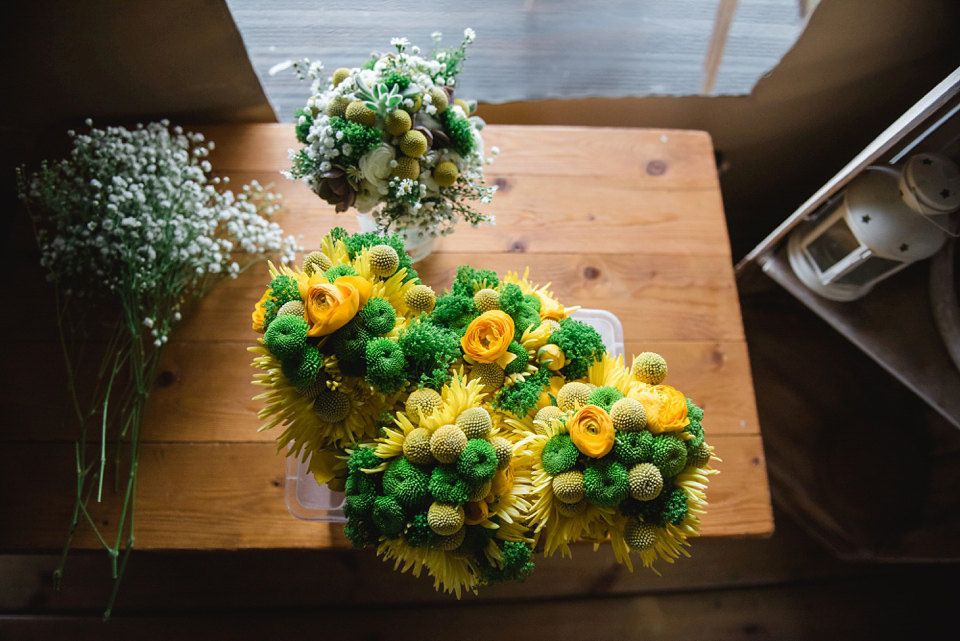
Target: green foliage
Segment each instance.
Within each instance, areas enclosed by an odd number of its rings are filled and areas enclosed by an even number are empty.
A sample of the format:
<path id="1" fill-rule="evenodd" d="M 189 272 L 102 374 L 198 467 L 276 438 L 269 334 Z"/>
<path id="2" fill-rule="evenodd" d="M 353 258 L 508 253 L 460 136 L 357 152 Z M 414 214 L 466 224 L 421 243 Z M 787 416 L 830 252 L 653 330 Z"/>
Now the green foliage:
<path id="1" fill-rule="evenodd" d="M 704 430 L 702 426 L 702 421 L 704 413 L 702 409 L 695 405 L 691 399 L 687 398 L 686 400 L 688 412 L 689 425 L 683 431 L 693 435 L 694 438 L 686 441 L 687 451 L 692 451 L 701 445 L 704 441 Z"/>
<path id="2" fill-rule="evenodd" d="M 614 507 L 629 496 L 628 472 L 626 468 L 618 462 L 608 459 L 601 459 L 594 462 L 585 469 L 583 478 L 586 497 L 589 502 L 600 507 Z"/>
<path id="3" fill-rule="evenodd" d="M 352 261 L 363 249 L 382 244 L 386 244 L 393 248 L 397 253 L 399 261 L 398 269 L 407 269 L 403 282 L 414 280 L 419 281 L 418 274 L 413 268 L 411 259 L 404 249 L 404 240 L 400 235 L 394 233 L 382 235 L 375 232 L 359 233 L 350 236 L 342 229 L 343 233 L 342 238 L 347 246 L 348 254 Z"/>
<path id="4" fill-rule="evenodd" d="M 459 475 L 456 468 L 456 464 L 439 465 L 433 469 L 429 483 L 429 490 L 435 501 L 441 503 L 457 505 L 466 502 L 469 491 L 467 484 Z"/>
<path id="5" fill-rule="evenodd" d="M 406 531 L 406 538 L 409 545 L 413 547 L 430 546 L 438 537 L 428 525 L 426 510 L 415 515 L 411 521 Z"/>
<path id="6" fill-rule="evenodd" d="M 508 314 L 513 319 L 515 327 L 515 341 L 519 342 L 525 330 L 539 326 L 540 320 L 538 310 L 540 305 L 534 306 L 523 293 L 521 288 L 517 284 L 509 283 L 501 287 L 499 301 L 501 310 Z"/>
<path id="7" fill-rule="evenodd" d="M 532 559 L 532 548 L 529 543 L 521 542 L 498 542 L 501 548 L 501 558 L 499 567 L 486 563 L 481 568 L 481 583 L 487 585 L 500 582 L 513 581 L 523 582 L 534 570 L 534 563 Z"/>
<path id="8" fill-rule="evenodd" d="M 302 144 L 307 144 L 307 137 L 314 119 L 310 112 L 302 108 L 295 108 L 295 121 L 298 123 L 295 127 L 296 139 Z M 300 124 L 300 118 L 304 117 L 304 122 Z"/>
<path id="9" fill-rule="evenodd" d="M 360 548 L 371 546 L 375 546 L 379 540 L 380 532 L 370 519 L 362 518 L 349 519 L 344 526 L 344 533 L 346 537 L 355 547 Z"/>
<path id="10" fill-rule="evenodd" d="M 465 118 L 457 116 L 451 108 L 443 112 L 439 117 L 450 140 L 452 149 L 461 156 L 465 157 L 475 150 L 475 142 L 469 121 Z"/>
<path id="11" fill-rule="evenodd" d="M 372 337 L 357 319 L 355 318 L 331 335 L 330 344 L 339 361 L 339 367 L 343 375 L 363 377 L 366 372 L 366 348 Z"/>
<path id="12" fill-rule="evenodd" d="M 451 291 L 456 294 L 472 298 L 474 294 L 481 289 L 488 288 L 495 289 L 499 286 L 500 281 L 495 271 L 486 269 L 476 269 L 466 265 L 462 265 L 457 269 L 457 273 L 452 286 Z"/>
<path id="13" fill-rule="evenodd" d="M 320 161 L 318 157 L 310 157 L 305 149 L 301 149 L 294 155 L 291 171 L 292 177 L 297 179 L 313 175 L 319 172 Z"/>
<path id="14" fill-rule="evenodd" d="M 608 386 L 604 386 L 592 391 L 588 397 L 587 403 L 600 407 L 609 413 L 614 403 L 624 397 L 623 393 L 619 390 L 613 387 Z"/>
<path id="15" fill-rule="evenodd" d="M 550 476 L 555 476 L 572 468 L 576 463 L 579 456 L 579 451 L 567 433 L 554 435 L 545 445 L 542 451 L 541 458 L 544 469 Z"/>
<path id="16" fill-rule="evenodd" d="M 308 327 L 306 322 L 302 317 L 290 315 L 278 316 L 270 325 L 265 333 L 264 338 L 267 347 L 275 357 L 282 359 L 299 356 L 306 346 L 307 331 Z"/>
<path id="17" fill-rule="evenodd" d="M 624 515 L 637 517 L 648 523 L 663 528 L 668 522 L 678 525 L 687 517 L 688 507 L 685 493 L 681 488 L 665 486 L 658 497 L 649 501 L 639 501 L 630 497 L 621 503 L 619 509 Z"/>
<path id="18" fill-rule="evenodd" d="M 394 497 L 401 506 L 409 511 L 415 511 L 427 507 L 431 501 L 428 493 L 429 481 L 429 475 L 403 457 L 399 457 L 388 466 L 383 476 L 383 490 L 386 495 Z"/>
<path id="19" fill-rule="evenodd" d="M 378 146 L 382 141 L 382 136 L 379 130 L 373 127 L 368 127 L 359 123 L 348 121 L 341 117 L 335 116 L 328 121 L 334 132 L 343 132 L 343 137 L 336 144 L 341 153 L 339 163 L 347 165 L 356 166 L 360 158 L 369 151 Z M 343 148 L 347 143 L 351 148 L 349 154 L 343 153 Z"/>
<path id="20" fill-rule="evenodd" d="M 328 234 L 334 242 L 342 240 L 346 242 L 350 238 L 350 234 L 342 227 L 336 227 L 332 228 Z"/>
<path id="21" fill-rule="evenodd" d="M 683 522 L 687 515 L 689 510 L 685 491 L 681 488 L 675 487 L 669 494 L 663 508 L 663 519 L 668 522 L 674 525 L 678 525 Z"/>
<path id="22" fill-rule="evenodd" d="M 409 87 L 411 80 L 407 75 L 395 70 L 390 70 L 384 77 L 383 82 L 388 87 L 396 87 L 397 91 L 402 93 L 404 91 Z"/>
<path id="23" fill-rule="evenodd" d="M 654 437 L 650 432 L 646 431 L 638 432 L 617 432 L 612 452 L 615 459 L 629 469 L 636 464 L 650 462 L 652 461 L 652 449 Z"/>
<path id="24" fill-rule="evenodd" d="M 434 325 L 452 330 L 461 336 L 472 321 L 478 315 L 472 295 L 465 295 L 450 292 L 437 297 L 434 310 L 429 317 L 429 321 Z"/>
<path id="25" fill-rule="evenodd" d="M 298 282 L 289 276 L 285 275 L 279 275 L 271 281 L 269 288 L 269 296 L 264 305 L 265 314 L 264 323 L 264 328 L 268 329 L 273 320 L 277 317 L 277 313 L 282 306 L 286 303 L 294 300 L 301 301 Z"/>
<path id="26" fill-rule="evenodd" d="M 527 305 L 539 314 L 542 304 L 540 298 L 534 294 L 524 294 L 524 298 L 527 303 Z"/>
<path id="27" fill-rule="evenodd" d="M 372 335 L 379 336 L 388 333 L 394 328 L 396 321 L 396 311 L 386 299 L 380 298 L 371 298 L 359 312 L 360 321 Z"/>
<path id="28" fill-rule="evenodd" d="M 538 372 L 522 381 L 501 389 L 495 396 L 493 402 L 494 408 L 509 412 L 522 418 L 535 408 L 538 400 L 549 383 L 551 373 L 547 368 L 541 368 Z"/>
<path id="29" fill-rule="evenodd" d="M 460 357 L 459 338 L 455 332 L 426 322 L 416 321 L 400 333 L 398 342 L 406 358 L 405 374 L 408 382 L 438 390 L 452 378 L 448 368 Z"/>
<path id="30" fill-rule="evenodd" d="M 366 380 L 373 385 L 381 392 L 388 394 L 392 394 L 399 391 L 405 387 L 407 383 L 404 372 L 405 362 L 404 352 L 397 342 L 387 338 L 376 338 L 369 341 L 366 346 Z"/>
<path id="31" fill-rule="evenodd" d="M 361 470 L 377 467 L 383 460 L 376 456 L 375 449 L 371 447 L 358 447 L 350 456 L 348 460 L 348 470 L 351 474 L 351 478 L 354 473 L 362 473 Z M 349 484 L 346 492 L 349 492 Z"/>
<path id="32" fill-rule="evenodd" d="M 456 468 L 459 475 L 471 487 L 477 487 L 491 480 L 496 472 L 498 460 L 493 446 L 487 441 L 483 439 L 470 439 L 466 447 L 459 457 L 456 463 Z"/>
<path id="33" fill-rule="evenodd" d="M 560 374 L 569 380 L 575 380 L 585 377 L 589 367 L 606 353 L 606 348 L 600 335 L 594 328 L 582 322 L 568 318 L 559 321 L 560 328 L 551 335 L 549 342 L 556 344 L 563 351 L 566 358 L 566 365 L 560 370 Z"/>

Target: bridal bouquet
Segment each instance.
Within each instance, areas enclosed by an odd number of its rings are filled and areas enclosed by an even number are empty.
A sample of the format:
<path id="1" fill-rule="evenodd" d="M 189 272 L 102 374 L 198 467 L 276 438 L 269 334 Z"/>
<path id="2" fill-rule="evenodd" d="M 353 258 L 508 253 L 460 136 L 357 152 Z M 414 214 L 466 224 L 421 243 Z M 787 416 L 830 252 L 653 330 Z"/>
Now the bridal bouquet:
<path id="1" fill-rule="evenodd" d="M 461 217 L 473 225 L 494 220 L 470 208 L 468 201 L 489 202 L 496 188 L 486 186 L 483 179 L 484 145 L 479 131 L 485 123 L 473 114 L 477 104 L 456 97 L 456 79 L 464 63 L 467 47 L 476 36 L 469 28 L 459 48 L 439 49 L 425 57 L 403 37 L 391 40 L 393 51 L 375 54 L 359 68 L 339 68 L 330 77 L 324 76 L 322 64 L 307 61 L 292 63 L 302 79 L 312 78 L 312 93 L 305 107 L 297 110 L 296 138 L 305 146 L 292 154 L 293 166 L 287 176 L 305 181 L 316 194 L 341 212 L 351 208 L 370 214 L 381 230 L 413 230 L 423 237 L 450 234 Z M 434 33 L 435 43 L 439 43 L 440 33 Z"/>
<path id="2" fill-rule="evenodd" d="M 93 529 L 110 555 L 115 581 L 107 616 L 134 541 L 133 527 L 140 431 L 146 399 L 154 380 L 161 353 L 187 305 L 226 277 L 234 277 L 256 261 L 274 253 L 289 262 L 300 248 L 270 218 L 277 207 L 275 197 L 254 182 L 237 194 L 220 188 L 221 178 L 210 178 L 208 155 L 214 144 L 163 121 L 129 130 L 118 126 L 96 130 L 88 119 L 89 133 L 70 132 L 74 147 L 69 159 L 43 164 L 37 173 L 18 172 L 20 196 L 31 214 L 43 264 L 56 293 L 58 328 L 67 367 L 68 392 L 79 428 L 77 445 L 75 507 L 61 564 L 54 576 L 58 585 L 74 532 L 83 522 Z M 101 500 L 110 460 L 125 502 L 114 534 L 105 532 L 86 510 L 91 499 Z M 93 353 L 98 360 L 99 377 L 90 394 L 78 388 L 78 374 Z M 103 339 L 104 349 L 92 344 Z"/>
<path id="3" fill-rule="evenodd" d="M 265 388 L 264 429 L 284 425 L 277 444 L 294 456 L 310 456 L 310 469 L 319 483 L 345 493 L 346 536 L 358 547 L 374 546 L 379 554 L 418 575 L 425 568 L 440 588 L 457 594 L 499 581 L 522 580 L 533 570 L 534 551 L 569 554 L 570 542 L 610 540 L 617 559 L 632 569 L 631 551 L 648 567 L 658 558 L 672 562 L 698 531 L 714 451 L 704 442 L 703 411 L 665 381 L 667 365 L 659 354 L 643 353 L 627 368 L 622 357 L 612 358 L 596 329 L 569 316 L 579 308 L 563 306 L 548 289 L 530 282 L 529 276 L 460 266 L 449 291 L 439 295 L 421 282 L 401 251 L 399 235 L 348 234 L 338 227 L 297 267 L 273 268 L 274 278 L 253 314 L 253 327 L 264 334 L 255 348 L 256 383 Z"/>

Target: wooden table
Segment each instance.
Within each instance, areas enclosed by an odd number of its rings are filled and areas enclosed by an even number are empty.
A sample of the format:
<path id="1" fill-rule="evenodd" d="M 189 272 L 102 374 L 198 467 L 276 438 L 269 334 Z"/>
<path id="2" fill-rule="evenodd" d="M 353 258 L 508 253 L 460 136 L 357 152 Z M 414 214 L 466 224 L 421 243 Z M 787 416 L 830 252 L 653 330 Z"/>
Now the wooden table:
<path id="1" fill-rule="evenodd" d="M 505 271 L 529 268 L 534 282 L 552 282 L 555 294 L 565 304 L 610 310 L 623 322 L 626 357 L 644 351 L 659 351 L 669 363 L 668 381 L 704 407 L 707 438 L 723 461 L 708 490 L 710 508 L 702 523 L 704 536 L 771 535 L 773 524 L 761 437 L 712 146 L 708 134 L 694 131 L 492 126 L 483 130 L 487 149 L 496 144 L 502 152 L 487 172 L 488 180 L 501 188 L 484 211 L 497 216 L 497 226 L 474 229 L 462 226 L 417 267 L 423 280 L 438 290 L 448 286 L 459 264 Z M 184 320 L 167 347 L 145 420 L 136 513 L 136 544 L 139 549 L 285 548 L 347 546 L 339 525 L 297 521 L 283 504 L 285 457 L 276 453 L 275 432 L 259 433 L 249 345 L 255 342 L 249 315 L 269 279 L 263 265 L 207 295 Z M 12 292 L 3 322 L 0 399 L 4 417 L 0 431 L 0 550 L 53 551 L 63 544 L 72 505 L 74 435 L 62 419 L 69 414 L 52 310 L 52 289 L 46 286 L 23 220 L 14 225 L 16 245 L 2 258 Z M 210 162 L 237 187 L 255 178 L 284 194 L 285 210 L 277 219 L 287 232 L 302 235 L 302 245 L 313 249 L 332 225 L 357 230 L 353 214 L 337 214 L 300 183 L 290 182 L 277 173 L 289 166 L 287 150 L 297 145 L 289 124 L 201 128 L 217 144 Z M 92 511 L 109 531 L 119 502 L 112 493 Z M 74 540 L 76 548 L 100 547 L 90 528 L 81 529 Z M 11 303 L 29 315 L 13 317 Z"/>

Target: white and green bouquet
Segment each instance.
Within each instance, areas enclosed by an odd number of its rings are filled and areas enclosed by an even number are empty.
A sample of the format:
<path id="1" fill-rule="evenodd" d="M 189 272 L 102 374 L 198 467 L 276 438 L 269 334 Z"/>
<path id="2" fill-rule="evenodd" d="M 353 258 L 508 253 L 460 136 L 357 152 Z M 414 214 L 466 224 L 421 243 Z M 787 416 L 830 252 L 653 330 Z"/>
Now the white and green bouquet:
<path id="1" fill-rule="evenodd" d="M 188 302 L 204 295 L 218 281 L 235 276 L 255 262 L 275 253 L 288 262 L 302 249 L 270 219 L 277 207 L 276 197 L 254 182 L 237 194 L 221 188 L 226 179 L 208 177 L 211 167 L 207 157 L 214 144 L 163 121 L 129 130 L 118 126 L 96 130 L 88 119 L 89 133 L 69 132 L 74 146 L 68 159 L 44 163 L 35 174 L 19 169 L 19 192 L 31 215 L 44 269 L 56 292 L 58 328 L 67 368 L 68 388 L 79 429 L 76 451 L 76 503 L 62 560 L 54 578 L 58 584 L 75 531 L 86 521 L 110 554 L 115 581 L 109 612 L 133 542 L 134 500 L 144 407 L 156 374 L 161 353 Z M 87 511 L 90 500 L 101 500 L 109 462 L 115 470 L 114 484 L 124 500 L 115 532 L 106 533 Z M 79 385 L 80 371 L 89 369 L 91 357 L 100 376 L 92 385 Z"/>
<path id="2" fill-rule="evenodd" d="M 499 152 L 495 146 L 486 160 L 480 131 L 485 123 L 474 114 L 477 103 L 455 97 L 456 80 L 466 57 L 466 48 L 476 36 L 469 28 L 459 48 L 437 49 L 425 57 L 403 37 L 390 40 L 395 51 L 376 53 L 359 68 L 339 68 L 328 78 L 319 62 L 299 61 L 292 64 L 302 79 L 312 79 L 312 93 L 304 109 L 297 109 L 296 135 L 304 147 L 291 153 L 293 166 L 287 177 L 304 180 L 316 194 L 342 212 L 352 207 L 362 214 L 369 213 L 382 231 L 414 230 L 420 237 L 450 234 L 460 217 L 474 226 L 494 220 L 469 207 L 468 201 L 489 202 L 496 188 L 484 183 L 483 165 Z M 434 43 L 438 46 L 441 34 L 434 32 Z"/>

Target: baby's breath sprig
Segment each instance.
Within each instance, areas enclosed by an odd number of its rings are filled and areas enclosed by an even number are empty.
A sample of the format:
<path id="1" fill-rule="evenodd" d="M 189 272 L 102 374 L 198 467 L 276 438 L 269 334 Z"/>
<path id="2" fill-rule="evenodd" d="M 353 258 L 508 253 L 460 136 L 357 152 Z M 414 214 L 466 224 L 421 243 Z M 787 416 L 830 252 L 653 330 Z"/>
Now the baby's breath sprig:
<path id="1" fill-rule="evenodd" d="M 55 582 L 59 584 L 74 533 L 84 521 L 92 527 L 110 555 L 115 583 L 105 615 L 109 615 L 133 542 L 134 504 L 141 426 L 146 399 L 155 378 L 160 355 L 185 306 L 225 278 L 234 278 L 255 262 L 275 253 L 287 263 L 302 249 L 270 219 L 278 207 L 278 197 L 254 181 L 236 193 L 222 188 L 229 179 L 211 178 L 208 156 L 214 145 L 200 134 L 188 133 L 164 120 L 130 130 L 120 127 L 94 128 L 88 119 L 89 133 L 68 132 L 74 143 L 69 159 L 44 163 L 33 175 L 18 169 L 19 194 L 30 213 L 47 278 L 55 285 L 59 335 L 66 361 L 69 391 L 80 430 L 76 449 L 78 478 L 74 513 Z M 75 385 L 91 317 L 106 319 L 111 332 L 99 369 L 100 379 L 89 398 L 80 398 Z M 125 499 L 112 544 L 86 509 L 91 498 L 102 499 L 108 446 L 114 449 L 117 488 Z M 98 445 L 91 447 L 87 431 L 98 430 Z M 129 457 L 129 468 L 122 473 L 119 462 Z"/>

